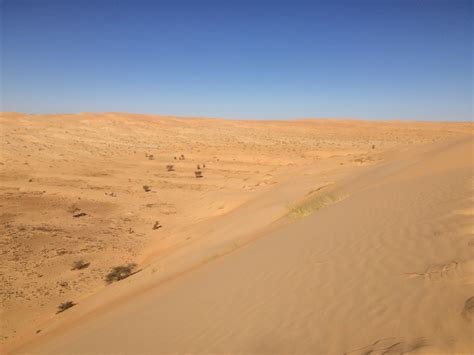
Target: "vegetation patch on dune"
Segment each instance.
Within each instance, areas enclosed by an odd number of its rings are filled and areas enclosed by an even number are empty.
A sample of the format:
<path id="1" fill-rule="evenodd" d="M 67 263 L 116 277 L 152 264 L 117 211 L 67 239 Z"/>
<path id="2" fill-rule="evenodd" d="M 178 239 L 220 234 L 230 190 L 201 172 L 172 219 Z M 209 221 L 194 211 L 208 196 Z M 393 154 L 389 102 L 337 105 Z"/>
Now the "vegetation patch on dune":
<path id="1" fill-rule="evenodd" d="M 334 193 L 324 194 L 325 195 L 317 194 L 312 194 L 301 201 L 293 205 L 289 206 L 289 216 L 293 218 L 302 218 L 307 216 L 315 212 L 320 209 L 338 202 L 343 200 L 348 197 L 347 195 Z"/>

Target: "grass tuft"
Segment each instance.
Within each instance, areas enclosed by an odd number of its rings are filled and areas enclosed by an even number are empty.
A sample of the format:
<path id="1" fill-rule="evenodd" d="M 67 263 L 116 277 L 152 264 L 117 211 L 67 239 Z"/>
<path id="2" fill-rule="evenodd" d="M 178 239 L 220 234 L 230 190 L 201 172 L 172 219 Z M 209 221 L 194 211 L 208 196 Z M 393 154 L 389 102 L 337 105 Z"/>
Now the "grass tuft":
<path id="1" fill-rule="evenodd" d="M 303 218 L 325 207 L 336 203 L 343 200 L 348 196 L 345 195 L 328 194 L 320 196 L 322 195 L 311 196 L 296 204 L 292 206 L 289 206 L 289 216 L 293 218 Z"/>

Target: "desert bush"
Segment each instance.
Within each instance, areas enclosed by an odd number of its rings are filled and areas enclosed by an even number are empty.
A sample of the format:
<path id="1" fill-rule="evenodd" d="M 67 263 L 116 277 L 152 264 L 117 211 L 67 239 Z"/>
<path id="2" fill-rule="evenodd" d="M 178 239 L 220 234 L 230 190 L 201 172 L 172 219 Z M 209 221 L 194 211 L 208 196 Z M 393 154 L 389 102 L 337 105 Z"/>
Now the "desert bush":
<path id="1" fill-rule="evenodd" d="M 61 303 L 58 307 L 58 311 L 55 313 L 61 313 L 70 308 L 76 305 L 75 303 L 71 301 L 66 301 L 68 302 Z"/>
<path id="2" fill-rule="evenodd" d="M 174 171 L 174 166 L 172 165 L 167 165 L 166 167 L 167 171 Z"/>
<path id="3" fill-rule="evenodd" d="M 196 170 L 195 173 L 195 177 L 198 178 L 202 178 L 203 176 L 202 171 L 198 170 Z"/>
<path id="4" fill-rule="evenodd" d="M 111 273 L 107 274 L 105 279 L 107 283 L 111 283 L 113 282 L 122 280 L 132 275 L 133 271 L 136 267 L 136 264 L 132 263 L 129 264 L 125 266 L 119 266 L 112 268 Z"/>
<path id="5" fill-rule="evenodd" d="M 153 231 L 154 230 L 158 229 L 162 227 L 160 223 L 157 221 L 156 221 L 153 227 Z"/>
<path id="6" fill-rule="evenodd" d="M 197 170 L 200 170 L 201 168 L 199 164 L 197 166 Z"/>
<path id="7" fill-rule="evenodd" d="M 145 192 L 147 192 L 151 191 L 151 187 L 147 185 L 143 185 L 143 188 Z"/>
<path id="8" fill-rule="evenodd" d="M 71 270 L 81 270 L 87 268 L 90 264 L 91 263 L 87 263 L 82 260 L 80 260 L 73 262 L 73 264 Z"/>

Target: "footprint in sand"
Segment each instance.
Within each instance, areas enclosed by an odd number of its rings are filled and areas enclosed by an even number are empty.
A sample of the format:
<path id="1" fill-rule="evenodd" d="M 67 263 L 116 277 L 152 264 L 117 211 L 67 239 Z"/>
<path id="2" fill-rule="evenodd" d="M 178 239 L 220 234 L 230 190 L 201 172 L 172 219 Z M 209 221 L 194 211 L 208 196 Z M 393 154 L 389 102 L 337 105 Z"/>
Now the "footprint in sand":
<path id="1" fill-rule="evenodd" d="M 423 338 L 418 338 L 407 340 L 402 340 L 395 338 L 384 338 L 376 341 L 372 344 L 368 346 L 358 349 L 347 352 L 345 354 L 381 355 L 384 354 L 399 354 L 410 353 L 419 349 L 423 347 L 429 346 L 428 342 Z"/>
<path id="2" fill-rule="evenodd" d="M 461 313 L 461 314 L 465 320 L 466 319 L 468 321 L 474 321 L 474 296 L 469 298 L 465 301 L 463 309 Z"/>
<path id="3" fill-rule="evenodd" d="M 429 266 L 424 272 L 420 273 L 407 273 L 408 277 L 413 278 L 423 278 L 427 280 L 432 282 L 443 281 L 459 281 L 468 284 L 474 282 L 474 259 L 461 262 L 456 261 L 452 261 L 448 263 Z"/>

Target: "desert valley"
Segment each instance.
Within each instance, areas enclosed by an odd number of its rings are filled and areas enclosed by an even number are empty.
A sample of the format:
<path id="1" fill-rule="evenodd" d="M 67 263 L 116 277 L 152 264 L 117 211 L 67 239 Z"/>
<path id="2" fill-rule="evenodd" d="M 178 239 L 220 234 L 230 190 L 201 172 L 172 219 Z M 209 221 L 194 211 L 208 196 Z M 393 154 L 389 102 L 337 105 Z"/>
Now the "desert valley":
<path id="1" fill-rule="evenodd" d="M 48 115 L 2 113 L 0 117 L 1 140 L 0 159 L 0 253 L 0 340 L 3 353 L 83 354 L 102 353 L 335 353 L 339 354 L 474 353 L 474 137 L 473 122 L 362 121 L 338 119 L 264 121 L 187 118 L 113 113 Z"/>

